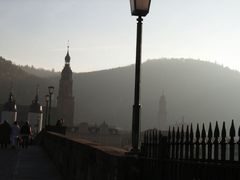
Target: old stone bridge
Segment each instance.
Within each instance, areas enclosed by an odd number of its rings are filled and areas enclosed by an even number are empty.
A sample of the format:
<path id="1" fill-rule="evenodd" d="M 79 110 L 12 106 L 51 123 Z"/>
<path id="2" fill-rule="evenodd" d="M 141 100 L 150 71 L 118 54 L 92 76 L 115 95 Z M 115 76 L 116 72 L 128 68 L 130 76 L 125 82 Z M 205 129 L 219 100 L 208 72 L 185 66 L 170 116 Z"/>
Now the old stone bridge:
<path id="1" fill-rule="evenodd" d="M 49 180 L 60 180 L 64 179 L 71 180 L 75 180 L 79 179 L 84 180 L 106 180 L 117 179 L 121 180 L 130 179 L 139 179 L 138 175 L 137 158 L 130 155 L 126 155 L 126 151 L 117 148 L 105 146 L 84 140 L 75 140 L 60 134 L 47 131 L 43 131 L 39 136 L 36 144 L 32 145 L 27 149 L 15 148 L 17 149 L 0 149 L 0 180 L 42 180 L 40 179 Z"/>

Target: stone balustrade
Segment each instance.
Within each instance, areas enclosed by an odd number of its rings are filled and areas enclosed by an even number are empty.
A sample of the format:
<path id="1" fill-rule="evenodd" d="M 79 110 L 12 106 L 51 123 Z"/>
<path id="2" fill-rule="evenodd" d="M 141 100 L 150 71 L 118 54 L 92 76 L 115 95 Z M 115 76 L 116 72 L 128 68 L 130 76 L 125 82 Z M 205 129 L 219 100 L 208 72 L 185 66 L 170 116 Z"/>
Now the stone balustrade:
<path id="1" fill-rule="evenodd" d="M 44 132 L 42 135 L 42 145 L 56 165 L 56 166 L 65 179 L 72 180 L 125 180 L 129 179 L 134 180 L 140 179 L 139 175 L 140 173 L 139 160 L 137 157 L 130 155 L 126 155 L 126 151 L 121 149 L 106 146 L 95 143 L 85 140 L 81 139 L 75 140 L 60 134 L 55 133 L 51 132 Z"/>

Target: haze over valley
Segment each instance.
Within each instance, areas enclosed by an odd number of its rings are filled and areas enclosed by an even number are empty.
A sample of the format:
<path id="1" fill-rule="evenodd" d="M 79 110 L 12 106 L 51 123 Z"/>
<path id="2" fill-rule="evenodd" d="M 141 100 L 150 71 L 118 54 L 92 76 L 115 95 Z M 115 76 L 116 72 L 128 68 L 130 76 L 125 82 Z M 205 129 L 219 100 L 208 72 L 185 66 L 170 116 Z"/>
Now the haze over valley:
<path id="1" fill-rule="evenodd" d="M 183 116 L 185 124 L 193 122 L 203 123 L 201 122 L 230 121 L 225 125 L 229 126 L 231 119 L 235 119 L 237 126 L 240 121 L 240 113 L 239 109 L 240 105 L 240 73 L 214 63 L 190 59 L 166 59 L 161 59 L 149 60 L 142 64 L 141 94 L 142 114 L 141 119 L 142 125 L 142 129 L 153 128 L 159 128 L 159 122 L 157 114 L 159 106 L 159 99 L 162 94 L 166 95 L 168 121 L 169 125 L 179 124 L 183 123 Z M 75 125 L 84 122 L 95 123 L 99 124 L 105 121 L 110 124 L 120 128 L 129 130 L 131 126 L 134 83 L 134 65 L 105 70 L 85 73 L 74 73 L 73 86 L 73 93 L 75 97 Z M 58 85 L 60 73 L 32 67 L 27 67 L 14 65 L 11 61 L 6 61 L 3 57 L 0 60 L 0 81 L 1 87 L 0 100 L 2 105 L 6 101 L 12 82 L 17 104 L 22 104 L 29 105 L 34 97 L 36 84 L 40 86 L 40 96 L 42 105 L 45 105 L 44 96 L 47 92 L 47 86 L 51 85 L 55 86 L 54 104 L 56 104 L 56 99 L 58 92 Z"/>

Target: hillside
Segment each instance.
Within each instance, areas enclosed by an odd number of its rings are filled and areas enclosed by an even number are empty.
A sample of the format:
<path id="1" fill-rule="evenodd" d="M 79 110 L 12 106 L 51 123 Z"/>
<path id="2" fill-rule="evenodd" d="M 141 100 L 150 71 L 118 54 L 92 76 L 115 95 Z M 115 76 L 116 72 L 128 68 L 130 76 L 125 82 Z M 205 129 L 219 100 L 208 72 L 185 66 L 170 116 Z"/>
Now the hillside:
<path id="1" fill-rule="evenodd" d="M 43 68 L 35 68 L 34 66 L 30 66 L 26 65 L 24 66 L 20 65 L 20 68 L 24 71 L 30 74 L 43 78 L 56 77 L 60 75 L 60 72 L 55 72 L 53 68 L 51 71 Z"/>
<path id="2" fill-rule="evenodd" d="M 35 95 L 36 91 L 36 86 L 40 84 L 40 95 L 47 93 L 47 89 L 48 85 L 52 83 L 52 79 L 44 79 L 33 75 L 26 72 L 19 67 L 19 66 L 15 65 L 10 61 L 4 59 L 4 58 L 0 57 L 0 104 L 1 104 L 5 103 L 8 98 L 8 95 L 12 85 L 13 87 L 13 91 L 16 98 L 17 103 L 26 105 L 30 104 Z M 43 100 L 45 99 L 41 98 L 41 102 L 45 101 Z"/>
<path id="3" fill-rule="evenodd" d="M 175 124 L 180 122 L 184 115 L 185 123 L 194 122 L 202 122 L 229 121 L 234 118 L 238 126 L 240 118 L 240 94 L 240 73 L 214 63 L 207 62 L 188 59 L 161 59 L 159 60 L 150 60 L 142 64 L 141 105 L 142 103 L 142 129 L 149 128 L 158 127 L 157 113 L 158 109 L 158 103 L 163 91 L 166 96 L 167 104 L 168 118 L 169 124 Z M 130 66 L 100 71 L 85 73 L 74 73 L 75 118 L 75 123 L 85 122 L 100 123 L 104 121 L 121 128 L 130 129 L 131 125 L 134 84 L 134 65 Z M 35 87 L 37 83 L 41 86 L 40 93 L 43 103 L 43 97 L 47 92 L 47 86 L 51 84 L 56 87 L 55 93 L 59 91 L 57 89 L 59 77 L 53 76 L 49 78 L 41 78 L 25 72 L 23 70 L 9 62 L 2 63 L 1 59 L 0 64 L 1 72 L 0 83 L 3 84 L 0 97 L 1 102 L 5 102 L 9 89 L 10 79 L 14 79 L 13 83 L 17 98 L 18 104 L 29 104 L 35 92 Z M 56 100 L 57 94 L 55 94 L 53 102 L 56 104 Z M 9 66 L 9 68 L 4 67 L 2 66 Z"/>
<path id="4" fill-rule="evenodd" d="M 142 127 L 147 128 L 158 127 L 157 117 L 158 103 L 163 90 L 166 96 L 168 116 L 169 124 L 175 124 L 181 122 L 183 115 L 186 123 L 190 122 L 227 121 L 233 119 L 240 120 L 240 113 L 239 109 L 240 105 L 240 73 L 229 69 L 219 65 L 207 62 L 201 61 L 182 59 L 162 59 L 148 61 L 142 65 L 141 103 L 142 105 Z M 126 67 L 103 71 L 75 75 L 75 81 L 76 113 L 77 120 L 94 122 L 96 121 L 100 122 L 104 120 L 112 124 L 125 128 L 131 128 L 131 123 L 134 85 L 134 66 Z"/>

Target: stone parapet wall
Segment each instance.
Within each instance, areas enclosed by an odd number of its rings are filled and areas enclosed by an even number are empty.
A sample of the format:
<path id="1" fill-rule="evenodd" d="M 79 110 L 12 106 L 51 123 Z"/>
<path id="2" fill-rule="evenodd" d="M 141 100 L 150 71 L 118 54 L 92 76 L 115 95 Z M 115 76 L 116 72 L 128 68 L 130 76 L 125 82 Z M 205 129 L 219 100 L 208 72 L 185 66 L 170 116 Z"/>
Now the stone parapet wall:
<path id="1" fill-rule="evenodd" d="M 58 169 L 65 179 L 72 180 L 112 180 L 125 180 L 129 179 L 134 180 L 140 179 L 139 175 L 140 173 L 139 160 L 137 157 L 126 155 L 126 151 L 121 149 L 116 148 L 102 145 L 88 141 L 84 140 L 75 140 L 59 134 L 51 132 L 45 132 L 42 136 L 42 145 L 56 165 Z"/>

